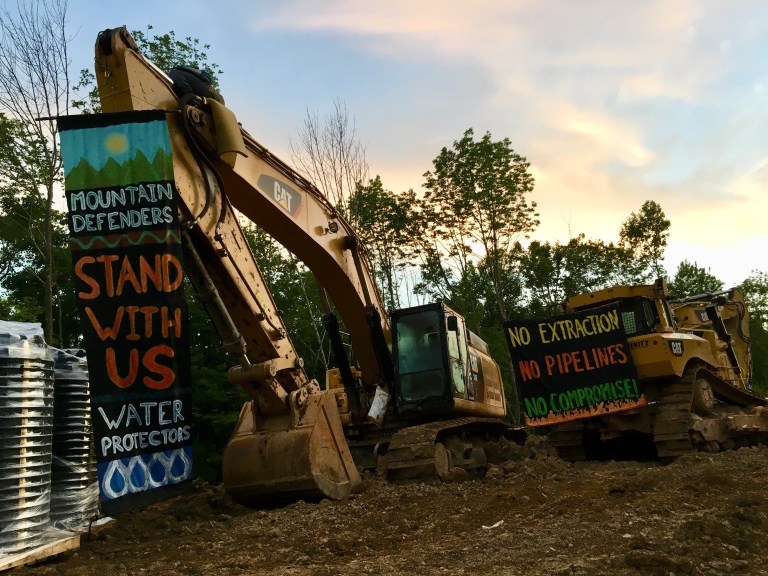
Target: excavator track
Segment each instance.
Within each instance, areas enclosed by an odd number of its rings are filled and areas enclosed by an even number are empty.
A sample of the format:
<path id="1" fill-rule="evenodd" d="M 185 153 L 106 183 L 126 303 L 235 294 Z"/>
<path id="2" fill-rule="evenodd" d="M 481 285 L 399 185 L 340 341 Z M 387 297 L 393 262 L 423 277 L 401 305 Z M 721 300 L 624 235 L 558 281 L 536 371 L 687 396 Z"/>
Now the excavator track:
<path id="1" fill-rule="evenodd" d="M 461 469 L 470 475 L 482 476 L 487 469 L 488 459 L 484 446 L 485 442 L 506 438 L 521 444 L 525 442 L 525 433 L 522 429 L 510 427 L 507 423 L 491 418 L 480 418 L 467 417 L 406 427 L 394 434 L 391 438 L 385 460 L 386 476 L 390 481 L 413 480 L 429 480 L 448 479 L 455 469 Z"/>

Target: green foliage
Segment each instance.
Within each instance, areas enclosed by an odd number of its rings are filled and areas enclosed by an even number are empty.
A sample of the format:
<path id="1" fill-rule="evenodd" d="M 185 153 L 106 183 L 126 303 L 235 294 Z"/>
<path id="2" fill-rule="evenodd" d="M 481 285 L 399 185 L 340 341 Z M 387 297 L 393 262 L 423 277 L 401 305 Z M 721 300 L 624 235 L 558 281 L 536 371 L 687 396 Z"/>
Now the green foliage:
<path id="1" fill-rule="evenodd" d="M 469 272 L 469 262 L 483 260 L 484 281 L 489 283 L 493 297 L 489 304 L 497 308 L 500 316 L 506 317 L 502 287 L 502 277 L 510 273 L 508 254 L 520 237 L 529 235 L 538 224 L 535 202 L 529 202 L 527 195 L 532 192 L 534 184 L 527 160 L 513 150 L 509 139 L 493 141 L 490 132 L 475 141 L 473 129 L 468 129 L 461 139 L 454 142 L 452 149 L 444 148 L 433 161 L 433 170 L 425 173 L 425 195 L 419 206 L 420 229 L 413 235 L 424 257 L 422 273 L 425 281 L 419 288 L 426 293 L 442 293 L 450 296 L 456 282 Z"/>
<path id="2" fill-rule="evenodd" d="M 750 344 L 753 364 L 752 379 L 753 388 L 761 394 L 768 396 L 768 273 L 755 270 L 750 275 L 739 287 L 745 298 L 750 316 Z"/>
<path id="3" fill-rule="evenodd" d="M 565 300 L 574 295 L 603 288 L 618 282 L 618 271 L 633 257 L 629 251 L 616 245 L 598 240 L 587 239 L 583 233 L 563 244 L 533 241 L 520 260 L 520 269 L 529 296 L 528 313 L 534 316 L 545 316 L 557 313 Z"/>
<path id="4" fill-rule="evenodd" d="M 163 70 L 168 71 L 177 66 L 190 66 L 204 71 L 211 77 L 214 88 L 219 89 L 219 78 L 223 72 L 217 64 L 208 61 L 208 52 L 212 46 L 208 44 L 202 44 L 199 39 L 187 36 L 183 39 L 177 39 L 174 30 L 161 34 L 153 33 L 154 27 L 148 24 L 146 31 L 132 30 L 131 34 L 136 42 L 140 52 L 146 56 L 155 64 Z"/>
<path id="5" fill-rule="evenodd" d="M 402 274 L 408 264 L 408 240 L 413 218 L 412 208 L 415 203 L 415 193 L 411 190 L 402 194 L 396 194 L 384 188 L 378 175 L 366 185 L 358 183 L 349 201 L 350 221 L 362 240 L 368 251 L 376 280 L 385 302 L 385 307 L 400 308 L 400 291 Z"/>
<path id="6" fill-rule="evenodd" d="M 694 295 L 720 291 L 724 288 L 724 283 L 711 274 L 708 269 L 700 268 L 698 264 L 683 260 L 678 266 L 678 268 L 673 279 L 669 284 L 669 290 L 672 298 L 681 298 Z"/>
<path id="7" fill-rule="evenodd" d="M 623 223 L 620 232 L 620 246 L 633 252 L 635 259 L 632 265 L 628 267 L 626 272 L 629 283 L 640 283 L 666 275 L 662 263 L 671 224 L 665 215 L 660 205 L 656 201 L 648 200 L 642 206 L 639 212 L 631 214 Z"/>
<path id="8" fill-rule="evenodd" d="M 62 309 L 63 290 L 71 287 L 65 216 L 53 209 L 48 211 L 46 193 L 39 185 L 50 169 L 50 160 L 45 141 L 25 123 L 0 114 L 0 285 L 3 289 L 8 319 L 43 323 L 45 316 L 45 289 L 44 277 L 50 265 L 54 280 L 53 301 L 58 313 L 53 315 L 55 329 L 49 342 L 66 347 L 77 339 L 68 334 L 64 338 L 64 326 L 71 326 L 71 309 Z M 46 248 L 49 236 L 51 243 L 49 255 Z M 49 231 L 46 216 L 46 212 L 51 220 Z"/>
<path id="9" fill-rule="evenodd" d="M 219 482 L 221 478 L 221 459 L 224 448 L 235 427 L 239 412 L 247 397 L 241 389 L 228 381 L 226 375 L 231 362 L 227 357 L 220 340 L 205 310 L 194 295 L 190 285 L 185 283 L 185 298 L 188 306 L 190 333 L 192 387 L 192 410 L 195 421 L 193 428 L 194 432 L 195 468 L 198 475 L 210 482 Z"/>

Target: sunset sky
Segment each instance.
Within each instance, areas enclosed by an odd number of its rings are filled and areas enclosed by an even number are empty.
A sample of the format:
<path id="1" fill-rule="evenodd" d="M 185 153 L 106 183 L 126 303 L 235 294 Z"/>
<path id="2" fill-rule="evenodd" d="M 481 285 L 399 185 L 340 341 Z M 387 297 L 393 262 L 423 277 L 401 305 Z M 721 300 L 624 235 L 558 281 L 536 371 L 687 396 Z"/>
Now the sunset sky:
<path id="1" fill-rule="evenodd" d="M 682 258 L 699 263 L 730 286 L 744 280 L 752 270 L 767 270 L 768 234 L 766 227 L 768 168 L 768 7 L 763 0 L 715 1 L 482 0 L 462 1 L 345 0 L 264 2 L 259 0 L 101 2 L 69 0 L 73 71 L 92 66 L 93 44 L 100 30 L 126 24 L 130 30 L 176 31 L 177 37 L 193 36 L 210 45 L 208 57 L 222 68 L 221 88 L 228 104 L 252 136 L 285 160 L 309 109 L 322 115 L 330 111 L 336 98 L 344 102 L 356 122 L 358 136 L 366 145 L 372 176 L 379 174 L 386 188 L 396 191 L 420 188 L 440 149 L 459 139 L 467 128 L 511 141 L 516 151 L 528 159 L 537 184 L 531 199 L 537 201 L 541 220 L 536 239 L 563 241 L 582 232 L 588 237 L 616 241 L 621 223 L 647 200 L 658 201 L 672 224 L 665 265 L 672 276 Z"/>

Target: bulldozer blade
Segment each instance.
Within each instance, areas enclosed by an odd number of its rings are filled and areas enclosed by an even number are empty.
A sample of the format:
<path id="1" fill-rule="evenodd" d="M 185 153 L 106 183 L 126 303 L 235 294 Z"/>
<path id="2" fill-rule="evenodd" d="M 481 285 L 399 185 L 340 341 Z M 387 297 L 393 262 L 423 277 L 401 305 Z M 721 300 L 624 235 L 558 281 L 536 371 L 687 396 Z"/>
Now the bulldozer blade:
<path id="1" fill-rule="evenodd" d="M 278 502 L 302 498 L 344 498 L 362 481 L 344 437 L 335 394 L 331 390 L 310 395 L 294 415 L 279 419 L 269 418 L 256 430 L 251 404 L 246 402 L 241 412 L 236 429 L 225 450 L 223 458 L 223 480 L 227 492 L 237 500 L 248 503 L 263 502 Z"/>

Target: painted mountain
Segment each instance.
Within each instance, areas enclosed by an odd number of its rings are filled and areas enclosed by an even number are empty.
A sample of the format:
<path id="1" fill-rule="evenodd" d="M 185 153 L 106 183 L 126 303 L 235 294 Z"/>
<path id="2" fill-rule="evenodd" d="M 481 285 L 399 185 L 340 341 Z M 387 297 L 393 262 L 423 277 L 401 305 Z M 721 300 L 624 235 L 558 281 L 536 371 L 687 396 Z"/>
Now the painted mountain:
<path id="1" fill-rule="evenodd" d="M 101 170 L 96 170 L 85 158 L 81 158 L 80 162 L 72 168 L 65 178 L 65 190 L 78 190 L 122 186 L 135 183 L 173 180 L 173 165 L 172 158 L 162 148 L 158 148 L 151 162 L 141 150 L 137 150 L 133 157 L 120 164 L 113 158 L 108 158 Z"/>

